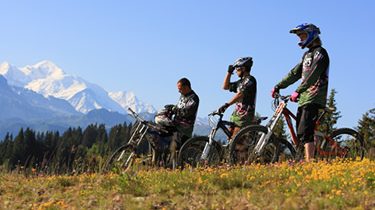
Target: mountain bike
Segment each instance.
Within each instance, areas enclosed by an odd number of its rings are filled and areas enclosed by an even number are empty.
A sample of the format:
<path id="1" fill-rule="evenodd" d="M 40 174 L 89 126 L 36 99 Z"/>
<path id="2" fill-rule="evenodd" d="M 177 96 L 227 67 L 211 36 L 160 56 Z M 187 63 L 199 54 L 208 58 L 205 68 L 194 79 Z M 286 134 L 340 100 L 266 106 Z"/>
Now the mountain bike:
<path id="1" fill-rule="evenodd" d="M 253 142 L 251 149 L 247 157 L 247 162 L 267 163 L 284 160 L 300 160 L 303 156 L 303 145 L 297 137 L 291 120 L 296 120 L 296 116 L 286 107 L 290 99 L 290 96 L 282 96 L 278 94 L 274 100 L 275 113 L 266 125 L 266 126 L 257 125 L 249 126 L 239 132 L 233 142 L 240 141 L 240 138 L 244 138 L 253 139 L 248 142 Z M 334 111 L 326 107 L 319 116 L 316 122 L 314 135 L 315 151 L 315 159 L 326 159 L 341 158 L 353 160 L 362 160 L 365 152 L 364 141 L 358 132 L 350 128 L 339 128 L 330 133 L 323 133 L 318 130 L 321 119 L 327 112 Z M 274 136 L 275 127 L 283 115 L 290 132 L 291 141 L 278 137 Z M 265 156 L 277 157 L 277 159 L 266 159 Z M 274 147 L 274 150 L 266 150 L 270 147 Z"/>
<path id="2" fill-rule="evenodd" d="M 179 151 L 178 160 L 178 165 L 183 168 L 185 165 L 189 165 L 193 167 L 202 166 L 214 166 L 226 161 L 232 164 L 236 164 L 239 159 L 238 157 L 244 149 L 244 142 L 237 141 L 238 144 L 233 144 L 232 134 L 229 128 L 235 123 L 223 120 L 223 114 L 218 111 L 215 111 L 209 114 L 208 113 L 209 124 L 212 128 L 208 136 L 199 136 L 188 139 L 182 146 Z M 226 145 L 220 142 L 215 138 L 217 133 L 221 129 L 229 141 Z M 259 125 L 261 121 L 267 119 L 267 117 L 260 117 L 255 121 Z"/>
<path id="3" fill-rule="evenodd" d="M 130 114 L 134 117 L 136 121 L 133 126 L 134 129 L 128 142 L 118 148 L 109 158 L 106 162 L 104 167 L 104 171 L 107 172 L 111 170 L 127 170 L 136 168 L 138 169 L 159 166 L 176 168 L 177 158 L 177 140 L 178 136 L 176 132 L 174 132 L 173 128 L 162 126 L 153 122 L 147 121 L 136 113 L 130 108 L 129 109 Z M 141 145 L 148 145 L 147 149 L 142 148 Z"/>

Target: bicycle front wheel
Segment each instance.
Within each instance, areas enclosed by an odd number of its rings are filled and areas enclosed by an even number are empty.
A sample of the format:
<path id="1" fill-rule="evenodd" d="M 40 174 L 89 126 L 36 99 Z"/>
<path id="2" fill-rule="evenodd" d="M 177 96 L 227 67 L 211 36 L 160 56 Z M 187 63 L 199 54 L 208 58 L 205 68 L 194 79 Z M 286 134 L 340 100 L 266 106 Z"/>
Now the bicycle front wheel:
<path id="1" fill-rule="evenodd" d="M 208 137 L 202 136 L 198 136 L 200 137 L 194 137 L 189 139 L 184 143 L 180 149 L 178 159 L 178 164 L 183 168 L 187 165 L 194 167 L 207 164 L 211 166 L 219 164 L 221 162 L 221 158 L 219 146 L 216 142 L 213 142 L 213 144 L 210 148 L 210 149 L 207 160 L 203 161 L 201 159 L 202 153 L 205 147 L 205 146 L 209 141 Z"/>
<path id="2" fill-rule="evenodd" d="M 130 167 L 133 163 L 135 159 L 136 154 L 133 146 L 128 144 L 122 146 L 115 151 L 109 158 L 106 163 L 104 168 L 104 172 L 115 171 L 117 172 L 120 171 L 129 169 Z"/>
<path id="3" fill-rule="evenodd" d="M 330 159 L 337 157 L 339 157 L 350 160 L 362 160 L 365 153 L 365 149 L 364 142 L 360 134 L 354 130 L 349 128 L 341 128 L 332 132 L 331 136 L 328 138 L 328 142 L 322 145 L 319 145 L 322 150 L 329 154 L 327 158 Z"/>
<path id="4" fill-rule="evenodd" d="M 250 125 L 240 130 L 240 131 L 234 138 L 232 143 L 230 147 L 230 163 L 234 165 L 240 164 L 259 163 L 263 164 L 266 163 L 272 163 L 278 160 L 279 148 L 279 144 L 274 139 L 272 135 L 267 144 L 265 145 L 260 154 L 255 154 L 254 149 L 259 140 L 262 135 L 266 135 L 268 131 L 266 127 L 258 125 Z"/>

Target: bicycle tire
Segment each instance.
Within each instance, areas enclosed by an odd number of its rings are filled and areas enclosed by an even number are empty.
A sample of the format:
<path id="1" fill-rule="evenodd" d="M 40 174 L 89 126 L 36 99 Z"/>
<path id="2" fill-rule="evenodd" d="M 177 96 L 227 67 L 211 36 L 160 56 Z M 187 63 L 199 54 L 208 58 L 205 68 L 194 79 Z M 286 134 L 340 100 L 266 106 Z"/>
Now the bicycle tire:
<path id="1" fill-rule="evenodd" d="M 268 132 L 267 127 L 259 125 L 249 125 L 249 126 L 242 128 L 237 134 L 234 138 L 230 146 L 230 163 L 233 165 L 238 165 L 254 163 L 259 163 L 263 164 L 276 162 L 278 158 L 279 150 L 279 143 L 275 141 L 273 137 L 269 141 L 262 152 L 262 154 L 256 155 L 254 151 L 254 148 L 262 134 L 267 134 Z"/>
<path id="2" fill-rule="evenodd" d="M 133 164 L 134 160 L 134 158 L 133 158 L 136 154 L 135 150 L 133 146 L 128 144 L 125 144 L 118 148 L 109 158 L 106 162 L 104 169 L 104 172 L 114 171 L 125 170 L 129 169 L 132 164 Z"/>
<path id="3" fill-rule="evenodd" d="M 333 159 L 337 157 L 338 157 L 349 160 L 363 160 L 365 152 L 365 147 L 363 139 L 360 134 L 356 131 L 350 128 L 341 128 L 333 131 L 329 138 L 333 140 L 338 144 L 340 148 L 345 150 L 344 154 L 343 152 L 338 151 L 338 149 L 328 144 L 321 146 L 323 145 L 317 145 L 323 147 L 325 151 L 329 151 L 332 153 L 333 150 L 333 155 L 326 156 L 325 158 L 329 159 Z"/>
<path id="4" fill-rule="evenodd" d="M 204 136 L 197 136 L 199 137 L 194 137 L 187 140 L 181 147 L 179 151 L 178 160 L 178 165 L 182 168 L 183 168 L 187 165 L 194 168 L 199 166 L 203 164 L 207 165 L 212 166 L 219 164 L 221 161 L 221 157 L 220 146 L 217 142 L 213 142 L 213 144 L 211 148 L 209 153 L 207 162 L 206 163 L 202 163 L 200 159 L 205 146 L 209 141 L 208 137 Z"/>
<path id="5" fill-rule="evenodd" d="M 279 144 L 279 150 L 277 162 L 291 161 L 295 160 L 296 156 L 296 150 L 292 144 L 288 141 L 286 139 L 280 138 L 276 138 L 275 141 L 277 141 Z"/>

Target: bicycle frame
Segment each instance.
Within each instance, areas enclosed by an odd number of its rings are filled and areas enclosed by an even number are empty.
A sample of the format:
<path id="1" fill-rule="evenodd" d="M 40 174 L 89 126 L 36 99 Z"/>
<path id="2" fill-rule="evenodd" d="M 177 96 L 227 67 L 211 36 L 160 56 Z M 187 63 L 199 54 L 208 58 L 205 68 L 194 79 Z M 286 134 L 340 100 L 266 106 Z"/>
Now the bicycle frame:
<path id="1" fill-rule="evenodd" d="M 136 122 L 139 122 L 132 135 L 127 144 L 133 146 L 134 150 L 137 148 L 142 141 L 142 140 L 151 128 L 162 132 L 166 132 L 167 133 L 168 131 L 161 127 L 154 125 L 140 117 L 139 114 L 135 113 L 131 108 L 128 108 L 131 114 L 136 120 Z M 125 163 L 126 164 L 128 165 L 133 158 L 136 153 L 137 152 L 133 151 L 129 156 Z M 121 159 L 124 153 L 124 150 L 120 155 L 118 159 L 119 160 Z"/>
<path id="2" fill-rule="evenodd" d="M 315 149 L 318 155 L 324 157 L 324 156 L 337 155 L 341 157 L 344 157 L 347 153 L 347 149 L 343 148 L 340 147 L 337 142 L 333 140 L 330 136 L 323 133 L 318 130 L 320 123 L 321 118 L 323 117 L 329 108 L 325 108 L 323 112 L 321 113 L 316 122 L 314 130 L 314 142 L 316 147 Z M 292 139 L 293 143 L 295 146 L 300 144 L 300 140 L 298 139 L 295 131 L 291 121 L 291 116 L 296 122 L 296 117 L 290 110 L 285 107 L 283 110 L 283 114 L 286 120 Z M 332 151 L 324 151 L 324 147 L 327 142 L 334 150 Z M 323 139 L 323 142 L 319 145 L 317 145 L 319 139 Z"/>
<path id="3" fill-rule="evenodd" d="M 142 140 L 143 138 L 146 134 L 149 129 L 150 128 L 146 125 L 142 123 L 139 123 L 136 128 L 131 137 L 129 140 L 128 144 L 132 144 L 138 146 L 141 141 L 134 141 L 136 140 L 134 139 L 138 139 Z M 141 136 L 138 138 L 136 138 L 138 134 L 139 135 Z"/>
<path id="4" fill-rule="evenodd" d="M 218 112 L 214 112 L 209 114 L 209 117 L 214 117 L 212 116 L 218 115 L 219 117 L 217 124 L 213 127 L 212 128 L 208 136 L 209 141 L 206 144 L 203 151 L 201 156 L 201 160 L 207 160 L 209 152 L 213 143 L 217 141 L 213 138 L 215 137 L 218 130 L 220 129 L 224 130 L 223 131 L 229 140 L 230 138 L 229 144 L 232 142 L 231 136 L 232 134 L 226 126 L 230 126 L 234 124 L 231 122 L 222 120 L 223 116 L 223 114 Z"/>
<path id="5" fill-rule="evenodd" d="M 266 123 L 266 127 L 268 131 L 266 134 L 262 134 L 254 149 L 255 154 L 259 155 L 264 147 L 268 142 L 270 138 L 273 133 L 273 130 L 283 113 L 289 120 L 287 120 L 289 129 L 293 130 L 292 124 L 289 115 L 295 117 L 286 107 L 287 105 L 287 101 L 282 101 L 278 106 L 274 114 L 267 124 Z M 293 138 L 297 139 L 295 133 L 293 132 L 295 131 L 291 132 L 292 138 Z"/>
<path id="6" fill-rule="evenodd" d="M 277 123 L 283 115 L 285 119 L 292 139 L 292 144 L 295 148 L 301 143 L 297 136 L 292 123 L 292 118 L 295 122 L 297 118 L 287 107 L 287 105 L 290 96 L 279 96 L 282 100 L 278 105 L 273 116 L 267 124 L 266 127 L 268 131 L 267 134 L 262 134 L 259 140 L 254 148 L 255 155 L 260 155 L 264 147 L 268 142 L 270 138 Z M 314 132 L 314 139 L 315 145 L 318 139 L 324 139 L 321 145 L 316 145 L 316 151 L 321 156 L 339 155 L 339 156 L 343 157 L 347 154 L 347 149 L 341 147 L 328 135 L 326 135 L 318 130 L 319 125 L 321 119 L 327 111 L 327 107 L 316 121 Z M 334 148 L 332 151 L 324 151 L 324 147 L 327 142 Z"/>
<path id="7" fill-rule="evenodd" d="M 139 122 L 128 143 L 129 144 L 133 144 L 137 145 L 142 141 L 135 141 L 135 139 L 139 139 L 142 140 L 143 138 L 150 129 L 150 128 L 164 133 L 168 133 L 168 131 L 162 127 L 157 125 L 153 125 L 153 124 L 145 120 L 136 113 L 130 108 L 128 108 L 132 115 L 136 120 L 136 122 Z M 137 134 L 141 136 L 138 138 Z"/>
<path id="8" fill-rule="evenodd" d="M 342 147 L 328 135 L 326 135 L 323 133 L 317 130 L 317 128 L 319 125 L 320 119 L 324 114 L 326 111 L 322 113 L 322 114 L 317 121 L 314 134 L 314 141 L 316 145 L 316 151 L 319 155 L 323 157 L 333 155 L 337 155 L 340 157 L 344 157 L 347 155 L 348 151 L 348 149 L 344 147 L 345 148 Z M 325 151 L 324 149 L 327 143 L 331 146 L 332 150 L 330 151 Z M 320 145 L 317 145 L 319 139 L 321 139 L 324 141 L 320 142 L 319 141 Z"/>

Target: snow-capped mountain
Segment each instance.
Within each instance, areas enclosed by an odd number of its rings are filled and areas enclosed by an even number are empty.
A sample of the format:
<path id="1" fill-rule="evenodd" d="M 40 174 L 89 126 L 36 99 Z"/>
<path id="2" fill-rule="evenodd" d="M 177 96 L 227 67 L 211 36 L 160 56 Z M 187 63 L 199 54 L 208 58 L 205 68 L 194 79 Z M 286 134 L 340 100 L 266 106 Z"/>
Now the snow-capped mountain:
<path id="1" fill-rule="evenodd" d="M 134 94 L 114 94 L 116 97 L 111 97 L 109 93 L 98 85 L 89 82 L 79 77 L 67 74 L 60 68 L 50 61 L 43 61 L 34 65 L 30 65 L 20 68 L 13 66 L 8 63 L 4 63 L 0 65 L 0 73 L 7 79 L 9 84 L 20 87 L 23 87 L 32 90 L 45 96 L 53 96 L 67 101 L 78 111 L 85 114 L 92 110 L 105 108 L 110 111 L 114 111 L 125 114 L 127 107 L 131 107 L 140 112 L 149 112 L 153 113 L 155 109 L 152 106 L 145 104 L 137 99 Z"/>
<path id="2" fill-rule="evenodd" d="M 115 101 L 119 104 L 120 104 L 123 109 L 126 110 L 129 108 L 130 108 L 137 112 L 138 113 L 148 112 L 149 113 L 156 113 L 156 111 L 154 107 L 153 106 L 143 102 L 138 99 L 133 92 L 119 91 L 117 92 L 109 92 L 109 96 Z"/>
<path id="3" fill-rule="evenodd" d="M 20 69 L 6 62 L 5 62 L 0 65 L 0 74 L 4 76 L 6 79 L 8 84 L 12 86 L 24 87 L 24 85 L 31 81 L 30 80 L 28 77 L 26 77 L 24 72 Z"/>
<path id="4" fill-rule="evenodd" d="M 16 118 L 21 119 L 35 120 L 42 119 L 50 119 L 55 117 L 68 116 L 80 116 L 81 114 L 75 111 L 73 107 L 69 103 L 64 100 L 59 99 L 52 97 L 45 97 L 30 90 L 25 89 L 21 87 L 13 87 L 8 85 L 7 81 L 4 77 L 0 75 L 0 100 L 1 104 L 0 113 L 0 121 L 5 121 Z"/>

